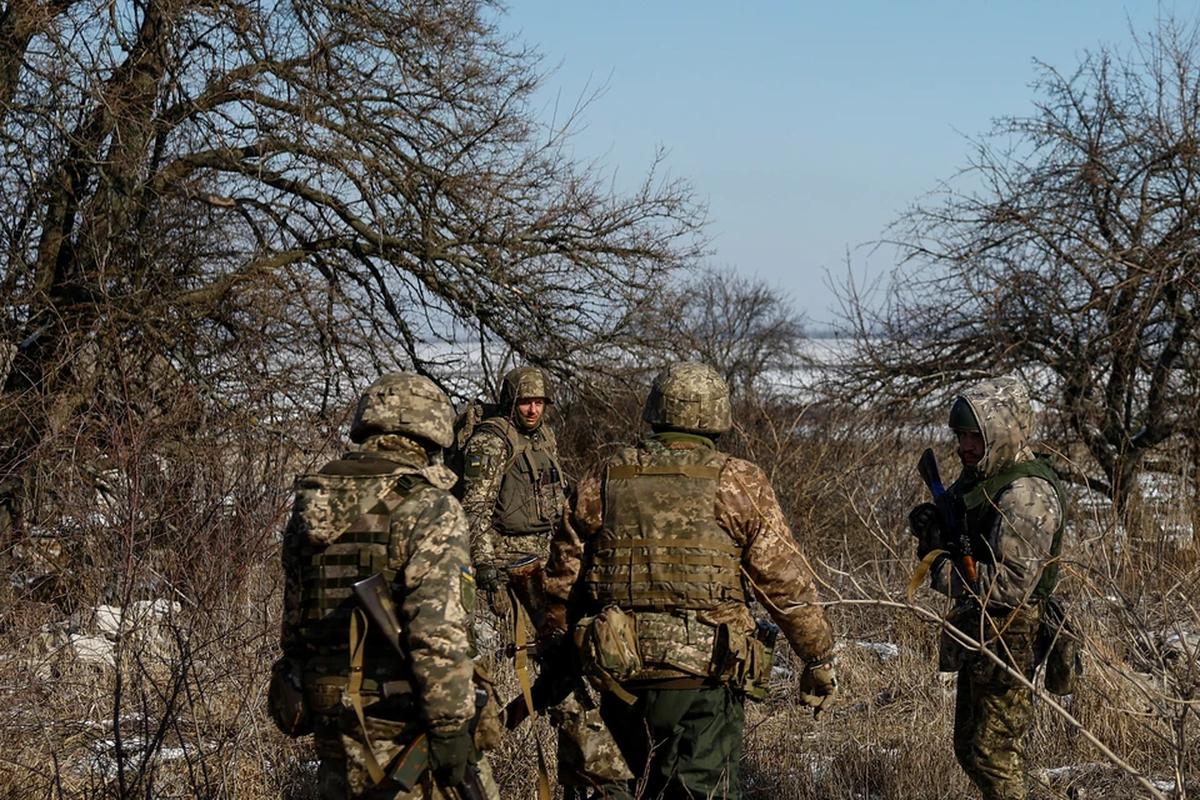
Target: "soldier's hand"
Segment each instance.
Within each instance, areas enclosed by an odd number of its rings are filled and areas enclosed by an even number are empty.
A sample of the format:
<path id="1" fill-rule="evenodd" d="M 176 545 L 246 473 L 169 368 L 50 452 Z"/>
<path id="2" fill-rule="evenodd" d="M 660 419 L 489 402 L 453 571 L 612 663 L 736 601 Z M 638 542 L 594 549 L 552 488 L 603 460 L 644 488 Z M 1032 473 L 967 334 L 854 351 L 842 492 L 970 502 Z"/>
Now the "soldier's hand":
<path id="1" fill-rule="evenodd" d="M 494 615 L 501 619 L 507 618 L 511 611 L 511 604 L 507 588 L 502 584 L 497 588 L 487 592 L 486 597 L 489 608 Z"/>
<path id="2" fill-rule="evenodd" d="M 909 524 L 912 535 L 917 538 L 917 555 L 920 559 L 933 550 L 943 548 L 946 537 L 940 512 L 933 503 L 925 502 L 912 509 L 908 516 Z"/>
<path id="3" fill-rule="evenodd" d="M 475 575 L 476 585 L 479 589 L 488 593 L 492 593 L 502 585 L 501 574 L 500 570 L 494 565 L 489 563 L 484 563 L 477 566 Z"/>
<path id="4" fill-rule="evenodd" d="M 815 663 L 807 664 L 801 678 L 799 699 L 801 703 L 814 709 L 814 718 L 818 718 L 821 712 L 829 708 L 832 704 L 838 689 L 836 672 L 832 658 Z"/>
<path id="5" fill-rule="evenodd" d="M 428 736 L 430 765 L 437 781 L 442 787 L 452 787 L 460 785 L 465 779 L 467 767 L 474 759 L 472 736 L 468 726 L 464 726 L 451 734 L 430 732 Z"/>

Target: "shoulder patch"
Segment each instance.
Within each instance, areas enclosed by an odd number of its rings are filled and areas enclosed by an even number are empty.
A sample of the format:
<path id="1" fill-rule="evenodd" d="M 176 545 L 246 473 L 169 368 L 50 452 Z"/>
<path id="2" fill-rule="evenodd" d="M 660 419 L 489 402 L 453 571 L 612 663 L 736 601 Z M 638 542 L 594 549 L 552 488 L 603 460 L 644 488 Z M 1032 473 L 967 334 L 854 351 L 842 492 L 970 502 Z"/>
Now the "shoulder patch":
<path id="1" fill-rule="evenodd" d="M 469 453 L 465 455 L 464 471 L 465 477 L 472 478 L 480 478 L 486 471 L 491 462 L 491 456 L 481 453 Z"/>

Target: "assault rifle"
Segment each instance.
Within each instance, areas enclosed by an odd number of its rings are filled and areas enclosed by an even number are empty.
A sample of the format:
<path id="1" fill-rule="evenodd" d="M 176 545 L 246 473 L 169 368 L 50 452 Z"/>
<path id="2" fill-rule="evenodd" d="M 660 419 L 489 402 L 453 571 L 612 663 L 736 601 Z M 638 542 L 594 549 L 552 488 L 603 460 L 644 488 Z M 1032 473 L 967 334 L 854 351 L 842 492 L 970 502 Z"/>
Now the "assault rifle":
<path id="1" fill-rule="evenodd" d="M 408 657 L 400 642 L 402 627 L 391 594 L 391 588 L 381 572 L 352 584 L 353 592 L 371 622 L 377 627 L 399 657 L 407 663 Z M 422 731 L 387 768 L 386 777 L 407 792 L 416 788 L 429 767 L 429 746 L 427 734 Z M 468 764 L 465 778 L 461 784 L 451 787 L 462 800 L 486 800 L 486 794 L 477 764 Z M 488 697 L 486 691 L 477 687 L 475 691 L 475 716 L 469 725 L 473 734 Z"/>
<path id="2" fill-rule="evenodd" d="M 964 529 L 954 499 L 946 490 L 941 480 L 936 457 L 931 449 L 926 448 L 918 463 L 918 472 L 929 489 L 947 535 L 946 548 L 957 563 L 973 591 L 977 585 L 977 572 L 969 535 Z"/>

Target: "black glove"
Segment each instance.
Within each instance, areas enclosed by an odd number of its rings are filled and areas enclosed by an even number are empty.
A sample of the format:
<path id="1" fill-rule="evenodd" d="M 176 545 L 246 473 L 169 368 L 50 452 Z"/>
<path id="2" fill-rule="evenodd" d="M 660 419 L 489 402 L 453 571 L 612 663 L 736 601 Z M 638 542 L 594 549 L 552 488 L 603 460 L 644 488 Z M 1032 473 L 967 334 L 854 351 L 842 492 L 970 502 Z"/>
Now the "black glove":
<path id="1" fill-rule="evenodd" d="M 435 778 L 439 785 L 446 788 L 458 786 L 465 780 L 467 767 L 474 759 L 473 738 L 468 726 L 464 726 L 458 730 L 450 734 L 430 732 L 428 736 L 430 764 Z"/>
<path id="2" fill-rule="evenodd" d="M 926 502 L 917 506 L 910 511 L 908 517 L 911 533 L 918 539 L 917 550 L 917 558 L 922 558 L 931 551 L 937 549 L 945 549 L 946 534 L 940 511 L 933 503 Z"/>
<path id="3" fill-rule="evenodd" d="M 479 589 L 489 593 L 496 591 L 498 587 L 502 585 L 502 576 L 500 570 L 496 568 L 493 564 L 481 564 L 476 567 L 475 576 L 476 584 Z"/>
<path id="4" fill-rule="evenodd" d="M 476 568 L 476 587 L 484 592 L 484 598 L 489 608 L 494 615 L 502 619 L 506 618 L 511 610 L 507 589 L 507 579 L 504 572 L 492 564 L 482 564 Z"/>

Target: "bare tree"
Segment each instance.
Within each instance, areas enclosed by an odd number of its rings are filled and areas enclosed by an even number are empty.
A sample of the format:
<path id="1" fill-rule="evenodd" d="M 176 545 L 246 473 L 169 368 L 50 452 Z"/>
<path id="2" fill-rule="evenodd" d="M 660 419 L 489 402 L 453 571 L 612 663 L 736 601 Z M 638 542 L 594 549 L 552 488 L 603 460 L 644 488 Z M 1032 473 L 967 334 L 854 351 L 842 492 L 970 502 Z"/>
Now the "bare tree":
<path id="1" fill-rule="evenodd" d="M 979 142 L 961 178 L 968 190 L 947 187 L 906 214 L 894 228 L 903 260 L 882 304 L 849 289 L 843 292 L 847 317 L 859 341 L 858 358 L 839 378 L 850 392 L 876 398 L 910 398 L 986 371 L 1021 370 L 1070 436 L 1084 445 L 1095 465 L 1072 476 L 1111 496 L 1123 510 L 1136 495 L 1135 476 L 1148 451 L 1173 438 L 1200 436 L 1200 339 L 1196 328 L 1200 297 L 1200 48 L 1196 27 L 1168 21 L 1125 53 L 1106 48 L 1087 54 L 1072 74 L 1042 64 L 1032 114 L 999 120 L 990 136 Z"/>
<path id="2" fill-rule="evenodd" d="M 739 274 L 732 269 L 707 269 L 697 273 L 643 307 L 641 323 L 647 331 L 643 338 L 657 350 L 677 357 L 696 359 L 712 365 L 727 380 L 734 397 L 744 397 L 764 388 L 760 385 L 768 372 L 789 373 L 804 363 L 803 343 L 805 335 L 803 318 L 786 296 L 758 279 Z"/>
<path id="3" fill-rule="evenodd" d="M 231 408 L 260 408 L 259 419 L 279 419 L 298 404 L 340 402 L 348 375 L 400 365 L 438 377 L 451 368 L 440 345 L 466 329 L 567 376 L 577 369 L 590 343 L 620 344 L 629 310 L 698 252 L 701 212 L 684 183 L 660 178 L 654 164 L 639 189 L 617 194 L 598 166 L 573 162 L 562 148 L 575 115 L 553 130 L 538 124 L 530 100 L 540 78 L 537 55 L 496 33 L 487 1 L 279 0 L 267 2 L 173 0 L 14 2 L 0 12 L 0 348 L 15 348 L 0 400 L 0 429 L 7 445 L 0 474 L 26 471 L 35 443 L 107 414 L 146 415 L 183 394 L 210 425 Z"/>

